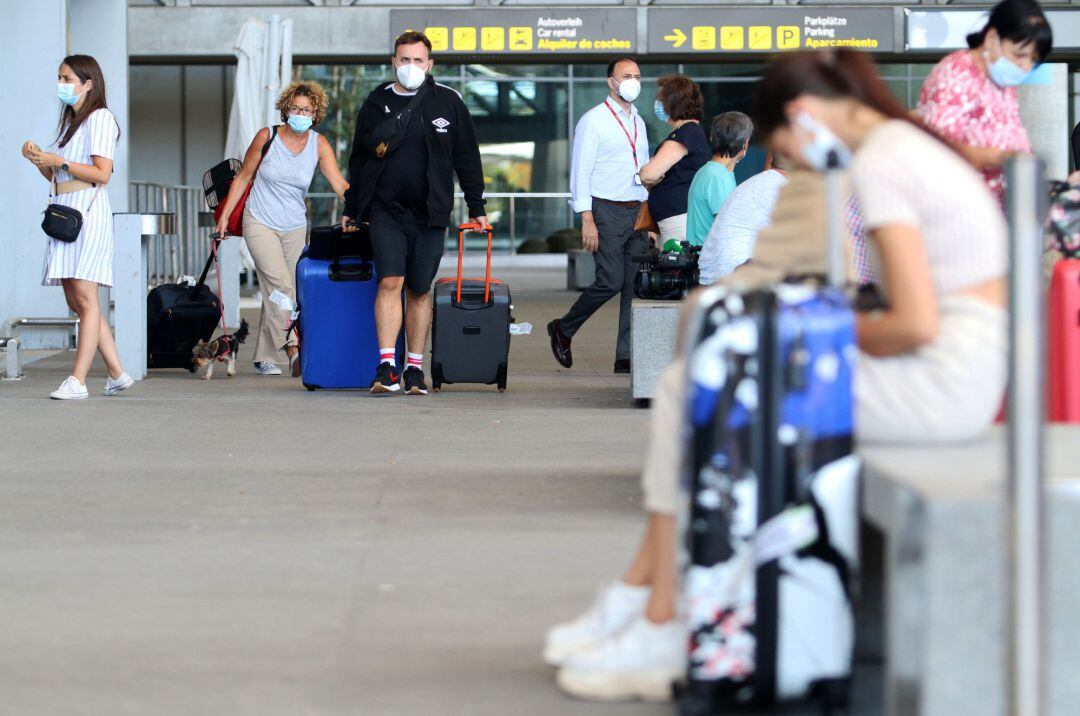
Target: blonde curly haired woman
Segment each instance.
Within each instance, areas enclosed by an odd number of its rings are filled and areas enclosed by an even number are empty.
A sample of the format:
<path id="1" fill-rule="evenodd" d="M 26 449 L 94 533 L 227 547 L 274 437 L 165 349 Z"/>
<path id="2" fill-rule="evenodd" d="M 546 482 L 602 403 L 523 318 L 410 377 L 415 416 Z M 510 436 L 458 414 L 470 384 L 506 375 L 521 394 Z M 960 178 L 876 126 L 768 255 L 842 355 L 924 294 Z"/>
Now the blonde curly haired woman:
<path id="1" fill-rule="evenodd" d="M 268 300 L 275 289 L 295 300 L 295 269 L 301 252 L 305 246 L 308 221 L 304 199 L 317 165 L 341 201 L 349 185 L 343 177 L 329 141 L 312 129 L 326 117 L 329 99 L 320 84 L 310 81 L 295 81 L 286 88 L 276 103 L 283 125 L 259 130 L 246 152 L 242 167 L 231 185 L 217 229 L 219 234 L 225 235 L 229 217 L 253 176 L 254 182 L 244 210 L 243 235 L 254 262 L 262 296 L 262 304 L 255 348 L 255 370 L 262 375 L 281 375 L 278 365 L 279 350 L 284 348 L 292 376 L 298 377 L 300 366 L 295 336 L 285 336 L 290 313 Z"/>

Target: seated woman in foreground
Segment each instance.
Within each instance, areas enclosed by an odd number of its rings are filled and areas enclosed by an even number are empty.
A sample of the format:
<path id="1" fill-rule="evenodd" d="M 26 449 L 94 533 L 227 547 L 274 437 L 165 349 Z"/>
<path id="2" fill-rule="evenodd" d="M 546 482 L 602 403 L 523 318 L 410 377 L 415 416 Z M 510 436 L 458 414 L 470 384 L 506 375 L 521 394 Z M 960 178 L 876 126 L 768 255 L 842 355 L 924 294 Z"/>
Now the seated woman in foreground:
<path id="1" fill-rule="evenodd" d="M 793 54 L 771 66 L 760 87 L 755 122 L 772 149 L 790 157 L 801 167 L 821 171 L 834 164 L 850 165 L 855 193 L 861 204 L 888 307 L 856 319 L 860 352 L 855 379 L 857 440 L 942 441 L 975 437 L 990 425 L 1001 402 L 1006 380 L 1006 226 L 995 201 L 978 174 L 964 159 L 911 120 L 880 79 L 870 57 L 851 51 Z M 591 699 L 664 698 L 686 669 L 686 632 L 679 613 L 676 563 L 677 515 L 683 507 L 679 492 L 685 371 L 681 357 L 666 368 L 657 385 L 651 416 L 651 432 L 643 479 L 648 520 L 644 538 L 628 571 L 604 590 L 583 617 L 550 630 L 545 647 L 545 660 L 560 667 L 558 683 L 568 693 Z M 792 265 L 789 273 L 804 273 L 804 266 Z"/>

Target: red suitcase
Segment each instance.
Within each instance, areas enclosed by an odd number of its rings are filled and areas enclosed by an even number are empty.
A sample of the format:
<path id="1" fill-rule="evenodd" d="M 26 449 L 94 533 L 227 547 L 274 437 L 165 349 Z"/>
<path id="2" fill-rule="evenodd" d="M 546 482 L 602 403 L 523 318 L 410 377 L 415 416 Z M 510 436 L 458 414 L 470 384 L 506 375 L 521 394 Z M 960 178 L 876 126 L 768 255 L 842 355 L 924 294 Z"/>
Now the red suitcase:
<path id="1" fill-rule="evenodd" d="M 1048 297 L 1048 394 L 1049 419 L 1053 422 L 1080 423 L 1080 190 L 1074 187 L 1058 186 L 1051 204 L 1047 225 L 1047 234 L 1052 246 L 1062 253 L 1063 257 L 1054 267 Z"/>

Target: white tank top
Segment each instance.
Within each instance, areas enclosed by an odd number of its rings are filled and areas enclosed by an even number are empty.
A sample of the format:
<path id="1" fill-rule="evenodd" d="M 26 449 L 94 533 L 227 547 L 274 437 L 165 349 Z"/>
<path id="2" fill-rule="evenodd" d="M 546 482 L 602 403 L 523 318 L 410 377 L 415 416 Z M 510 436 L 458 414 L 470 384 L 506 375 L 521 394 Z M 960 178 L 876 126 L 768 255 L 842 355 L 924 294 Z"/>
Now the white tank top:
<path id="1" fill-rule="evenodd" d="M 318 133 L 309 129 L 306 146 L 297 154 L 292 153 L 281 140 L 281 133 L 290 130 L 279 126 L 278 135 L 273 140 L 260 165 L 246 206 L 254 219 L 279 232 L 291 231 L 308 226 L 304 198 L 311 183 L 318 160 Z"/>

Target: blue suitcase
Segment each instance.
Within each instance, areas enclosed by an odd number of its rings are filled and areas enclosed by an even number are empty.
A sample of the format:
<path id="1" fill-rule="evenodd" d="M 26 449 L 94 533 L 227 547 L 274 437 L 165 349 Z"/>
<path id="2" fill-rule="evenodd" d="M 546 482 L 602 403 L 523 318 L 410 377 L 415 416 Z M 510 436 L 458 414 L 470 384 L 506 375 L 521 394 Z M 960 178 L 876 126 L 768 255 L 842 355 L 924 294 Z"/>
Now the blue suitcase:
<path id="1" fill-rule="evenodd" d="M 302 384 L 309 390 L 324 389 L 368 389 L 374 380 L 379 360 L 379 351 L 374 314 L 374 306 L 378 283 L 373 261 L 365 258 L 344 257 L 332 260 L 312 259 L 305 250 L 297 264 L 296 279 Z M 399 366 L 404 356 L 403 337 L 397 346 Z"/>

